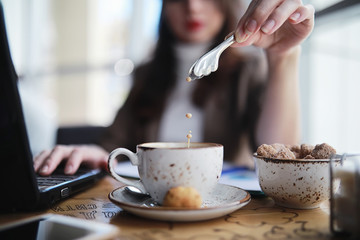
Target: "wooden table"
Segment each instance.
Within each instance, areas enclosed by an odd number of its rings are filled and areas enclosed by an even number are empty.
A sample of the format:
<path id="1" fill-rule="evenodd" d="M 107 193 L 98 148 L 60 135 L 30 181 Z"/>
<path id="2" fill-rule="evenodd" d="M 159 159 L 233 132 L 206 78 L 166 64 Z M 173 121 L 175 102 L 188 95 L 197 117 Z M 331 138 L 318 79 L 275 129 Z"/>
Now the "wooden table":
<path id="1" fill-rule="evenodd" d="M 112 190 L 120 186 L 118 182 L 107 176 L 98 183 L 92 188 L 62 202 L 43 212 L 30 213 L 0 214 L 0 224 L 38 214 L 49 213 L 66 215 L 89 220 L 109 223 L 118 226 L 120 230 L 120 234 L 119 239 L 132 239 L 136 240 L 145 239 L 176 239 L 180 240 L 185 239 L 197 240 L 202 239 L 210 240 L 215 239 L 230 239 L 234 240 L 243 239 L 249 240 L 262 239 L 335 239 L 330 232 L 329 223 L 329 203 L 323 203 L 320 208 L 309 210 L 297 210 L 275 206 L 272 199 L 265 197 L 252 198 L 251 202 L 243 208 L 224 217 L 212 220 L 197 222 L 185 223 L 167 222 L 151 220 L 135 216 L 123 210 L 109 200 L 108 195 Z"/>

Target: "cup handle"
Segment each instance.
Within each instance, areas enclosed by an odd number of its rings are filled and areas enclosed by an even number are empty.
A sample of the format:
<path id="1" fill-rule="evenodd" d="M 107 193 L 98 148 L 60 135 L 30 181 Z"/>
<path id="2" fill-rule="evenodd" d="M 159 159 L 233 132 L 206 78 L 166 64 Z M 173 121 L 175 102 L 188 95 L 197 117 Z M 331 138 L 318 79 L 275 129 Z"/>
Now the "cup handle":
<path id="1" fill-rule="evenodd" d="M 113 178 L 122 183 L 126 185 L 133 186 L 137 188 L 143 193 L 147 193 L 144 186 L 141 181 L 128 179 L 122 177 L 117 174 L 113 166 L 117 156 L 121 155 L 125 155 L 129 158 L 132 165 L 137 166 L 141 163 L 137 155 L 131 151 L 125 148 L 117 148 L 110 153 L 108 160 L 108 167 L 109 171 Z"/>

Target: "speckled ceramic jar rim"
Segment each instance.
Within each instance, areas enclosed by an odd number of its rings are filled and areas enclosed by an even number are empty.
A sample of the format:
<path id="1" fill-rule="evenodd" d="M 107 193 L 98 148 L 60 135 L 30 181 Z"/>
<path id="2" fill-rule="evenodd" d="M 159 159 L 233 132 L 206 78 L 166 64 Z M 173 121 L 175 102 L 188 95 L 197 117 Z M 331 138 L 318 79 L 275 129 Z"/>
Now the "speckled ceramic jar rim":
<path id="1" fill-rule="evenodd" d="M 188 144 L 185 142 L 151 142 L 147 143 L 143 143 L 138 145 L 137 147 L 141 149 L 192 149 L 197 148 L 195 149 L 202 148 L 221 148 L 224 146 L 223 145 L 216 143 L 200 142 L 202 143 L 196 142 L 191 142 L 190 144 L 190 148 L 188 148 Z"/>
<path id="2" fill-rule="evenodd" d="M 330 158 L 328 159 L 280 159 L 270 158 L 259 156 L 258 157 L 256 153 L 252 155 L 254 156 L 254 157 L 262 160 L 266 162 L 279 163 L 315 163 L 320 162 L 318 163 L 330 162 Z M 335 158 L 332 160 L 339 161 L 341 160 L 339 158 Z"/>

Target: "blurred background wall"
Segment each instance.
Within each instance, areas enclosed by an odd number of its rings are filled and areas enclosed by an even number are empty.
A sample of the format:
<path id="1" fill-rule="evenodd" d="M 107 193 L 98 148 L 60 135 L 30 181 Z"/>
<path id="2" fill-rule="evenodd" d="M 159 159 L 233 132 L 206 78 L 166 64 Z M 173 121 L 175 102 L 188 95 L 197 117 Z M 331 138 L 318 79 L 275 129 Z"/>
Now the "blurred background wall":
<path id="1" fill-rule="evenodd" d="M 29 124 L 37 123 L 37 128 L 28 129 L 31 135 L 40 136 L 41 128 L 48 133 L 48 138 L 42 139 L 44 144 L 38 149 L 54 145 L 54 135 L 58 126 L 88 125 L 105 126 L 111 123 L 116 112 L 122 105 L 131 86 L 131 74 L 134 68 L 148 57 L 152 50 L 157 37 L 157 29 L 162 0 L 2 0 L 4 7 L 11 50 L 20 81 L 19 85 L 24 102 L 24 106 Z M 360 99 L 360 1 L 348 0 L 305 0 L 302 2 L 313 4 L 317 11 L 315 28 L 313 34 L 303 45 L 303 53 L 301 61 L 301 89 L 303 142 L 314 144 L 326 142 L 337 148 L 339 152 L 360 152 L 360 110 L 358 106 Z"/>

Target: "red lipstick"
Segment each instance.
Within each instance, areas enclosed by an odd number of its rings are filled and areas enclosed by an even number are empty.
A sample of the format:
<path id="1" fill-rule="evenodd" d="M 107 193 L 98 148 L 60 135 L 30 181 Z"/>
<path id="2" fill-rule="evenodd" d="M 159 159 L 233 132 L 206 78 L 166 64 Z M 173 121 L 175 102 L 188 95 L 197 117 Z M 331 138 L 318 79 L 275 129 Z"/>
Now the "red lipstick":
<path id="1" fill-rule="evenodd" d="M 187 22 L 186 26 L 189 31 L 195 31 L 201 28 L 203 25 L 200 21 L 192 20 L 191 20 Z"/>

